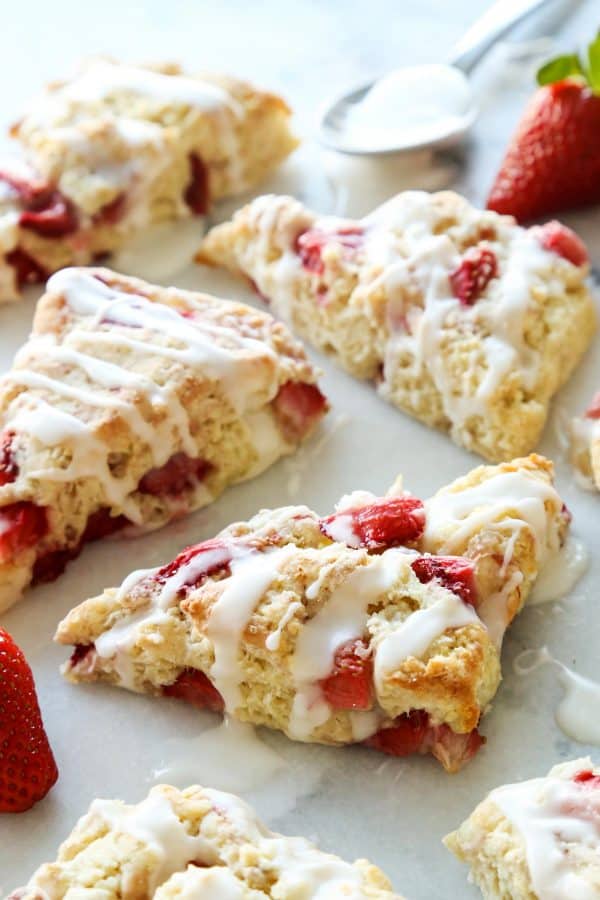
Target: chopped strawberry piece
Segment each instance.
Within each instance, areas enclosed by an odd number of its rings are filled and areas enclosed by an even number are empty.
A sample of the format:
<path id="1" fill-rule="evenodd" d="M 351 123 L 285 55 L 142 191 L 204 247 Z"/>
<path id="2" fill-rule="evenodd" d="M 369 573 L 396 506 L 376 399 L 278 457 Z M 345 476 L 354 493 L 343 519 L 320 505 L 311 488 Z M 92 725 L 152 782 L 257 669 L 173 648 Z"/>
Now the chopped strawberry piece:
<path id="1" fill-rule="evenodd" d="M 42 198 L 46 198 L 51 193 L 52 189 L 48 182 L 32 170 L 30 172 L 23 167 L 20 172 L 17 168 L 9 170 L 5 169 L 0 170 L 0 181 L 7 184 L 17 192 L 22 202 L 27 205 L 34 204 Z"/>
<path id="2" fill-rule="evenodd" d="M 5 255 L 6 262 L 15 269 L 17 286 L 20 290 L 26 285 L 39 283 L 44 281 L 48 278 L 49 274 L 45 268 L 39 264 L 25 251 L 19 248 L 16 248 Z"/>
<path id="3" fill-rule="evenodd" d="M 198 215 L 202 215 L 207 213 L 210 205 L 210 196 L 208 171 L 199 155 L 195 153 L 189 153 L 190 173 L 190 180 L 184 194 L 185 201 L 194 213 Z"/>
<path id="4" fill-rule="evenodd" d="M 113 225 L 118 223 L 123 217 L 126 211 L 127 205 L 127 197 L 125 193 L 120 193 L 113 200 L 102 207 L 94 214 L 93 219 L 94 224 L 99 225 Z"/>
<path id="5" fill-rule="evenodd" d="M 591 419 L 600 419 L 600 391 L 594 397 L 591 404 L 587 409 L 585 413 L 585 417 Z"/>
<path id="6" fill-rule="evenodd" d="M 186 548 L 171 562 L 161 568 L 154 578 L 160 583 L 164 583 L 183 567 L 195 560 L 194 566 L 189 578 L 181 587 L 188 587 L 197 586 L 208 577 L 220 571 L 227 572 L 232 557 L 230 548 L 222 541 L 218 539 L 213 539 Z"/>
<path id="7" fill-rule="evenodd" d="M 327 411 L 328 407 L 328 402 L 317 386 L 303 382 L 288 381 L 280 387 L 279 392 L 272 402 L 284 434 L 291 441 L 297 441 L 306 437 L 313 429 Z"/>
<path id="8" fill-rule="evenodd" d="M 587 787 L 596 790 L 596 789 L 600 790 L 600 775 L 596 775 L 593 771 L 589 770 L 579 771 L 573 778 L 573 781 L 579 784 L 585 785 Z"/>
<path id="9" fill-rule="evenodd" d="M 393 726 L 381 730 L 366 740 L 365 744 L 386 754 L 402 757 L 421 751 L 429 725 L 429 717 L 427 713 L 421 710 L 414 710 L 397 718 Z"/>
<path id="10" fill-rule="evenodd" d="M 327 678 L 321 681 L 321 688 L 325 699 L 335 710 L 369 710 L 373 704 L 373 661 L 368 644 L 364 640 L 360 639 L 343 644 L 336 652 L 333 671 Z"/>
<path id="11" fill-rule="evenodd" d="M 324 534 L 334 540 L 351 533 L 355 541 L 348 545 L 358 548 L 362 547 L 372 550 L 414 542 L 422 535 L 425 525 L 425 513 L 423 504 L 418 498 L 408 496 L 383 498 L 372 504 L 354 509 L 340 511 L 320 521 L 320 528 Z"/>
<path id="12" fill-rule="evenodd" d="M 224 702 L 222 696 L 203 672 L 192 668 L 186 668 L 180 674 L 174 683 L 163 687 L 162 691 L 163 695 L 183 700 L 197 708 L 209 710 L 215 712 L 222 712 L 224 708 Z"/>
<path id="13" fill-rule="evenodd" d="M 472 560 L 461 557 L 423 556 L 413 561 L 411 566 L 420 582 L 426 584 L 436 578 L 443 586 L 457 595 L 466 603 L 476 607 L 478 598 L 475 580 L 475 569 Z"/>
<path id="14" fill-rule="evenodd" d="M 48 532 L 46 509 L 27 501 L 21 501 L 0 508 L 0 561 L 5 562 L 12 560 L 17 555 L 35 545 Z"/>
<path id="15" fill-rule="evenodd" d="M 457 267 L 449 276 L 453 294 L 462 304 L 468 306 L 473 305 L 485 290 L 489 282 L 498 275 L 498 265 L 496 256 L 491 249 L 482 245 L 468 249 Z"/>
<path id="16" fill-rule="evenodd" d="M 110 535 L 120 530 L 130 523 L 124 515 L 111 516 L 109 508 L 101 508 L 89 516 L 86 527 L 78 543 L 72 547 L 48 551 L 37 558 L 34 565 L 32 579 L 33 584 L 50 582 L 56 580 L 64 571 L 68 563 L 77 558 L 80 554 L 85 543 L 91 542 Z"/>
<path id="17" fill-rule="evenodd" d="M 558 255 L 574 265 L 580 267 L 586 265 L 589 260 L 587 248 L 585 244 L 574 231 L 557 221 L 554 220 L 532 229 L 543 248 Z"/>
<path id="18" fill-rule="evenodd" d="M 45 796 L 58 779 L 58 769 L 43 724 L 32 672 L 22 652 L 5 630 L 0 627 L 0 813 L 21 812 L 30 808 Z"/>
<path id="19" fill-rule="evenodd" d="M 41 198 L 20 214 L 19 223 L 22 227 L 44 237 L 55 238 L 64 237 L 76 231 L 78 227 L 78 219 L 73 204 L 60 192 L 56 190 L 47 197 Z"/>
<path id="20" fill-rule="evenodd" d="M 75 646 L 69 660 L 69 667 L 74 668 L 86 658 L 94 649 L 94 644 L 89 644 L 83 645 L 79 644 Z"/>
<path id="21" fill-rule="evenodd" d="M 439 760 L 447 771 L 456 772 L 475 755 L 485 741 L 476 728 L 465 734 L 458 734 L 446 725 L 432 725 L 426 712 L 422 710 L 414 710 L 397 718 L 392 726 L 381 730 L 364 742 L 368 746 L 393 756 L 405 756 L 415 753 L 430 753 Z"/>
<path id="22" fill-rule="evenodd" d="M 193 459 L 181 452 L 172 456 L 164 466 L 150 470 L 141 480 L 138 486 L 140 492 L 157 496 L 177 496 L 196 487 L 198 483 L 202 481 L 212 467 L 209 463 L 202 459 Z"/>
<path id="23" fill-rule="evenodd" d="M 305 231 L 296 237 L 294 249 L 301 259 L 303 267 L 316 275 L 322 275 L 324 271 L 324 264 L 322 258 L 322 250 L 326 245 L 334 242 L 341 245 L 347 257 L 362 244 L 364 232 L 362 227 L 349 225 L 330 232 L 323 231 L 317 228 Z"/>
<path id="24" fill-rule="evenodd" d="M 14 436 L 14 432 L 4 432 L 0 439 L 0 486 L 14 482 L 19 473 L 19 469 L 13 457 L 12 447 Z"/>

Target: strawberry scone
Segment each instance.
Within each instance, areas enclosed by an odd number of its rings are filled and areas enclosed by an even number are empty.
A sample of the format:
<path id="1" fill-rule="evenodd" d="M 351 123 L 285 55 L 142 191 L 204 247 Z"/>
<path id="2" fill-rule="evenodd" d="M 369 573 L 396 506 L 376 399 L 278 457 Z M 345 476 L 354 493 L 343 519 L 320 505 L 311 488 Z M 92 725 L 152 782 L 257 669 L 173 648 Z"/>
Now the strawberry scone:
<path id="1" fill-rule="evenodd" d="M 593 490 L 600 490 L 600 391 L 595 396 L 582 417 L 575 418 L 571 424 L 571 459 L 579 477 L 579 481 L 585 488 Z"/>
<path id="2" fill-rule="evenodd" d="M 202 294 L 158 287 L 102 269 L 72 268 L 54 274 L 37 308 L 31 337 L 16 356 L 12 369 L 0 380 L 0 610 L 14 602 L 28 583 L 55 578 L 86 542 L 118 531 L 126 535 L 148 531 L 211 502 L 231 483 L 250 478 L 296 448 L 322 418 L 328 405 L 316 384 L 316 374 L 301 346 L 280 323 L 250 307 Z"/>
<path id="3" fill-rule="evenodd" d="M 274 310 L 317 346 L 332 355 L 354 376 L 375 381 L 380 395 L 425 423 L 448 432 L 457 443 L 493 461 L 503 461 L 530 452 L 540 437 L 552 396 L 567 379 L 590 342 L 595 328 L 595 311 L 585 280 L 589 270 L 586 248 L 574 233 L 555 222 L 527 230 L 516 225 L 514 219 L 475 209 L 455 193 L 406 192 L 398 195 L 360 221 L 318 216 L 290 197 L 262 196 L 237 212 L 231 221 L 213 228 L 204 240 L 198 258 L 200 262 L 223 265 L 248 277 Z"/>
<path id="4" fill-rule="evenodd" d="M 193 785 L 181 791 L 167 785 L 158 785 L 138 805 L 128 805 L 118 800 L 95 800 L 60 848 L 55 862 L 42 865 L 25 886 L 14 891 L 7 900 L 62 900 L 70 897 L 127 900 L 203 898 L 210 900 L 323 900 L 343 897 L 352 900 L 399 900 L 384 873 L 363 858 L 351 864 L 320 850 L 304 838 L 283 836 L 270 831 L 243 800 L 233 795 Z"/>
<path id="5" fill-rule="evenodd" d="M 470 880 L 477 884 L 486 900 L 596 900 L 600 895 L 600 769 L 587 757 L 555 766 L 547 776 L 500 787 L 492 791 L 459 828 L 444 839 L 446 846 L 470 867 Z"/>
<path id="6" fill-rule="evenodd" d="M 480 467 L 423 503 L 395 485 L 384 498 L 360 490 L 344 497 L 333 515 L 322 518 L 303 505 L 262 511 L 249 521 L 231 525 L 213 539 L 186 549 L 176 559 L 160 568 L 133 572 L 118 589 L 114 587 L 76 607 L 58 627 L 56 640 L 76 647 L 63 672 L 73 682 L 101 681 L 137 692 L 180 698 L 198 707 L 226 713 L 247 722 L 278 729 L 294 740 L 340 745 L 362 742 L 389 754 L 432 753 L 448 771 L 456 771 L 475 754 L 483 740 L 476 729 L 500 682 L 500 649 L 505 628 L 521 608 L 541 566 L 563 543 L 570 518 L 552 484 L 552 466 L 539 456 L 496 467 Z"/>
<path id="7" fill-rule="evenodd" d="M 184 74 L 178 66 L 136 67 L 97 58 L 86 63 L 70 81 L 51 83 L 12 131 L 24 151 L 24 160 L 0 162 L 0 301 L 16 299 L 22 284 L 41 280 L 63 266 L 88 263 L 121 247 L 131 236 L 150 225 L 207 212 L 212 201 L 252 187 L 288 156 L 298 143 L 289 128 L 290 110 L 281 98 L 230 78 L 211 74 L 196 77 Z"/>

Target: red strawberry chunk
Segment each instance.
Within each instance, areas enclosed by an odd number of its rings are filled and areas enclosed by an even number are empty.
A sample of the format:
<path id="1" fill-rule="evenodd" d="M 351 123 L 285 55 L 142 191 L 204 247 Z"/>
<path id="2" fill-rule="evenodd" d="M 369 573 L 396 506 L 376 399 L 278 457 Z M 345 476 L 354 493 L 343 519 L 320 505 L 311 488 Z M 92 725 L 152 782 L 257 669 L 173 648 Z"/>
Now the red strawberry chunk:
<path id="1" fill-rule="evenodd" d="M 24 228 L 32 231 L 44 237 L 55 238 L 68 236 L 78 229 L 78 219 L 72 203 L 56 189 L 47 197 L 42 198 L 29 208 L 22 212 L 19 219 L 19 224 Z"/>
<path id="2" fill-rule="evenodd" d="M 402 757 L 421 751 L 427 733 L 429 722 L 429 717 L 427 713 L 421 710 L 414 710 L 397 718 L 393 726 L 381 730 L 366 740 L 365 744 L 386 754 Z"/>
<path id="3" fill-rule="evenodd" d="M 174 683 L 163 687 L 162 691 L 163 695 L 181 699 L 199 709 L 205 709 L 215 712 L 222 712 L 224 708 L 223 698 L 204 673 L 192 668 L 186 668 L 180 674 Z"/>
<path id="4" fill-rule="evenodd" d="M 44 281 L 50 276 L 45 268 L 39 264 L 26 252 L 19 247 L 6 254 L 5 259 L 8 264 L 15 269 L 16 281 L 18 288 L 20 289 L 29 284 L 36 284 Z"/>
<path id="5" fill-rule="evenodd" d="M 309 229 L 297 236 L 294 249 L 299 256 L 305 269 L 317 275 L 322 275 L 324 271 L 324 264 L 322 258 L 322 250 L 326 245 L 334 242 L 341 245 L 346 256 L 351 256 L 353 251 L 361 246 L 364 233 L 362 227 L 349 225 L 330 232 L 324 231 L 317 228 Z"/>
<path id="6" fill-rule="evenodd" d="M 99 225 L 113 225 L 118 223 L 123 217 L 127 208 L 127 197 L 125 193 L 120 193 L 113 200 L 102 207 L 94 214 L 93 219 L 94 224 Z"/>
<path id="7" fill-rule="evenodd" d="M 34 204 L 42 198 L 46 197 L 51 193 L 52 189 L 48 182 L 35 172 L 19 165 L 18 170 L 17 168 L 5 169 L 0 170 L 0 181 L 6 183 L 18 194 L 22 202 L 26 205 Z"/>
<path id="8" fill-rule="evenodd" d="M 368 644 L 362 638 L 344 644 L 336 651 L 333 671 L 327 678 L 321 681 L 321 688 L 325 699 L 335 710 L 369 710 L 373 704 L 373 661 Z"/>
<path id="9" fill-rule="evenodd" d="M 472 560 L 461 557 L 421 556 L 410 565 L 421 583 L 428 583 L 434 579 L 440 582 L 443 586 L 457 595 L 466 603 L 476 607 L 478 598 L 475 580 L 475 569 Z"/>
<path id="10" fill-rule="evenodd" d="M 596 775 L 592 770 L 584 770 L 579 772 L 573 777 L 573 781 L 594 790 L 600 790 L 600 775 Z"/>
<path id="11" fill-rule="evenodd" d="M 339 540 L 341 535 L 350 530 L 355 540 L 348 544 L 356 548 L 361 547 L 371 550 L 411 543 L 419 539 L 425 527 L 425 513 L 422 501 L 412 496 L 383 498 L 372 504 L 354 509 L 341 511 L 321 520 L 320 525 L 322 532 L 333 540 Z"/>
<path id="12" fill-rule="evenodd" d="M 288 381 L 282 385 L 273 401 L 273 405 L 282 430 L 286 438 L 294 443 L 301 440 L 309 434 L 328 410 L 328 402 L 317 386 L 303 382 Z"/>
<path id="13" fill-rule="evenodd" d="M 210 205 L 210 195 L 208 171 L 199 155 L 195 153 L 189 153 L 190 175 L 190 180 L 186 188 L 184 195 L 184 199 L 194 214 L 201 215 L 207 213 Z"/>
<path id="14" fill-rule="evenodd" d="M 456 269 L 450 273 L 449 277 L 453 294 L 462 304 L 468 306 L 473 305 L 482 294 L 491 280 L 498 275 L 498 265 L 496 256 L 491 249 L 482 245 L 468 249 Z"/>
<path id="15" fill-rule="evenodd" d="M 231 549 L 222 541 L 218 539 L 213 539 L 189 547 L 184 550 L 171 562 L 161 568 L 154 578 L 160 583 L 164 583 L 183 567 L 196 560 L 189 580 L 184 583 L 181 587 L 190 587 L 199 585 L 208 577 L 222 571 L 227 572 L 232 558 Z"/>
<path id="16" fill-rule="evenodd" d="M 69 660 L 69 667 L 74 668 L 86 658 L 94 649 L 94 644 L 83 645 L 79 644 L 75 646 Z"/>
<path id="17" fill-rule="evenodd" d="M 587 409 L 585 413 L 585 417 L 591 419 L 600 419 L 600 390 L 594 397 L 591 404 Z"/>
<path id="18" fill-rule="evenodd" d="M 0 627 L 0 812 L 19 812 L 27 810 L 44 797 L 58 779 L 58 769 L 44 729 L 31 670 L 23 654 L 6 631 Z"/>
<path id="19" fill-rule="evenodd" d="M 0 486 L 14 482 L 19 473 L 19 469 L 13 457 L 12 447 L 14 436 L 14 432 L 4 432 L 0 439 Z"/>
<path id="20" fill-rule="evenodd" d="M 172 456 L 164 466 L 150 470 L 141 480 L 138 486 L 140 492 L 157 496 L 179 496 L 187 490 L 191 490 L 201 482 L 212 466 L 203 459 L 193 459 L 181 452 Z"/>
<path id="21" fill-rule="evenodd" d="M 580 267 L 586 265 L 589 260 L 587 248 L 585 244 L 574 231 L 554 219 L 542 226 L 535 227 L 533 230 L 543 248 L 558 255 L 574 265 Z"/>
<path id="22" fill-rule="evenodd" d="M 0 562 L 6 562 L 33 546 L 44 537 L 48 530 L 46 509 L 27 501 L 21 501 L 0 508 Z"/>
<path id="23" fill-rule="evenodd" d="M 430 753 L 439 760 L 447 771 L 456 772 L 475 755 L 485 741 L 476 729 L 464 734 L 458 734 L 446 725 L 432 725 L 426 712 L 422 710 L 414 710 L 397 718 L 392 726 L 381 730 L 364 742 L 368 746 L 390 755 L 403 757 L 415 753 Z"/>

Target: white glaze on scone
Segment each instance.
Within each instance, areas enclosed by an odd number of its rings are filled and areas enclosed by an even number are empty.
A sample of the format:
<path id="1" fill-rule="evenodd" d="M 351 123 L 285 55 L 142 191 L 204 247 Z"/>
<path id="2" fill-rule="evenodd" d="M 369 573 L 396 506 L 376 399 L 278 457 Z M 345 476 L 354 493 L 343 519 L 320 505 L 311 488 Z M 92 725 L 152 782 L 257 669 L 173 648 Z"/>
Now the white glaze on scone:
<path id="1" fill-rule="evenodd" d="M 562 900 L 568 899 L 595 900 L 600 894 L 600 771 L 588 757 L 555 766 L 547 776 L 494 789 L 460 827 L 445 838 L 445 843 L 459 858 L 471 865 L 471 876 L 488 900 Z"/>
<path id="2" fill-rule="evenodd" d="M 216 226 L 203 241 L 198 260 L 224 266 L 250 277 L 272 308 L 318 346 L 336 357 L 354 376 L 375 380 L 381 395 L 428 424 L 448 431 L 456 442 L 496 462 L 529 452 L 535 446 L 546 418 L 549 400 L 573 369 L 592 338 L 595 326 L 594 309 L 585 280 L 589 266 L 575 264 L 544 248 L 540 230 L 519 228 L 511 218 L 475 209 L 457 195 L 449 193 L 403 192 L 359 221 L 317 216 L 290 197 L 262 196 L 235 214 L 231 222 Z M 459 298 L 452 279 L 474 252 L 490 254 L 496 269 L 472 300 Z"/>
<path id="3" fill-rule="evenodd" d="M 78 646 L 64 672 L 72 681 L 106 681 L 135 691 L 176 696 L 223 711 L 242 720 L 277 728 L 296 740 L 341 744 L 372 739 L 377 747 L 403 726 L 413 733 L 420 752 L 432 752 L 451 770 L 459 767 L 478 747 L 477 723 L 495 694 L 500 678 L 500 651 L 503 633 L 524 603 L 539 570 L 564 541 L 569 518 L 552 483 L 552 465 L 538 456 L 497 467 L 479 467 L 423 504 L 394 487 L 385 499 L 360 491 L 343 498 L 334 517 L 321 518 L 304 506 L 261 511 L 252 520 L 231 525 L 214 539 L 188 549 L 166 566 L 134 573 L 119 587 L 76 607 L 58 627 L 57 641 Z"/>
<path id="4" fill-rule="evenodd" d="M 118 801 L 96 800 L 60 848 L 55 862 L 42 865 L 25 886 L 11 893 L 11 900 L 62 900 L 67 897 L 102 897 L 106 900 L 165 900 L 201 898 L 208 900 L 265 900 L 297 897 L 306 900 L 331 900 L 342 897 L 352 900 L 399 900 L 384 873 L 364 859 L 351 863 L 321 851 L 304 838 L 282 836 L 269 830 L 246 803 L 234 795 L 195 786 L 182 791 L 163 785 L 153 788 L 147 798 L 135 806 Z"/>
<path id="5" fill-rule="evenodd" d="M 0 520 L 5 534 L 22 510 L 38 526 L 41 534 L 3 541 L 0 571 L 0 609 L 19 597 L 15 586 L 53 573 L 39 572 L 40 560 L 64 551 L 76 555 L 82 542 L 110 532 L 118 522 L 126 529 L 148 530 L 212 501 L 229 483 L 256 475 L 282 455 L 291 452 L 327 409 L 314 383 L 315 375 L 301 348 L 278 323 L 248 307 L 198 294 L 156 287 L 100 269 L 65 269 L 53 276 L 38 307 L 32 337 L 17 354 L 12 368 L 0 384 L 2 439 Z M 104 531 L 86 532 L 94 515 L 105 516 Z M 316 405 L 307 418 L 303 403 L 308 395 Z"/>

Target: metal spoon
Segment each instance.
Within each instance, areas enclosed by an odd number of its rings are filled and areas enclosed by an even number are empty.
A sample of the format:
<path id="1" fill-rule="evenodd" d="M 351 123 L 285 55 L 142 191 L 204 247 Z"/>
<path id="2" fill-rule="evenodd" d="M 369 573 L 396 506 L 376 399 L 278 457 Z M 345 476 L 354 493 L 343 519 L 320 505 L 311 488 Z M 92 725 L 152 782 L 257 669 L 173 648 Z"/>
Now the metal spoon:
<path id="1" fill-rule="evenodd" d="M 434 66 L 414 66 L 401 68 L 398 72 L 403 78 L 427 79 L 428 74 L 450 78 L 458 88 L 461 82 L 464 86 L 464 99 L 470 101 L 461 115 L 444 117 L 437 134 L 434 128 L 411 132 L 407 130 L 400 138 L 401 122 L 394 129 L 378 128 L 376 133 L 368 127 L 349 127 L 362 102 L 376 85 L 383 83 L 380 79 L 372 80 L 338 97 L 323 111 L 319 125 L 319 140 L 327 147 L 346 154 L 365 155 L 379 155 L 446 145 L 460 139 L 471 126 L 477 117 L 477 110 L 473 100 L 467 76 L 493 44 L 503 35 L 527 16 L 547 4 L 550 0 L 497 0 L 468 30 L 451 50 L 445 62 Z"/>

